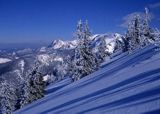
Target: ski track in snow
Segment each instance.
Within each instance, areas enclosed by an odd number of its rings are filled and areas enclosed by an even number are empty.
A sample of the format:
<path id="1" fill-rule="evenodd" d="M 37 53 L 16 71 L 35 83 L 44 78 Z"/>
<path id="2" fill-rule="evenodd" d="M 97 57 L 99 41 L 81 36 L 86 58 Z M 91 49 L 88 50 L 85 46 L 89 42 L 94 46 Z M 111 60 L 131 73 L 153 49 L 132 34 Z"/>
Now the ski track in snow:
<path id="1" fill-rule="evenodd" d="M 160 110 L 160 55 L 158 51 L 155 51 L 155 47 L 151 45 L 139 51 L 138 50 L 133 53 L 129 55 L 124 54 L 123 56 L 115 58 L 109 62 L 103 65 L 100 70 L 76 82 L 70 84 L 70 81 L 65 80 L 54 85 L 54 84 L 45 89 L 50 93 L 43 98 L 15 112 L 14 114 L 30 114 L 28 113 L 37 114 L 159 114 Z M 55 90 L 58 86 L 60 89 Z"/>

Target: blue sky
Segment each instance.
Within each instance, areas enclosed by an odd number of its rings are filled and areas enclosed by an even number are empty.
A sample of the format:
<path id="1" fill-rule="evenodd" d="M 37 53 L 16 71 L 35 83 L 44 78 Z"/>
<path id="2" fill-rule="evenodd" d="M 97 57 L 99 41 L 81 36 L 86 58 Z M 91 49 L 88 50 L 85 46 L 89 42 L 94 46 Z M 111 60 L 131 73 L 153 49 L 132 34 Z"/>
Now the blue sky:
<path id="1" fill-rule="evenodd" d="M 77 21 L 80 19 L 84 20 L 88 19 L 91 30 L 94 34 L 99 33 L 116 32 L 120 33 L 124 33 L 125 29 L 120 26 L 123 22 L 123 18 L 127 15 L 134 12 L 140 12 L 144 11 L 144 6 L 148 6 L 153 15 L 152 25 L 155 27 L 160 28 L 160 0 L 0 0 L 0 43 L 48 43 L 54 40 L 59 38 L 65 40 L 69 40 L 73 39 L 73 35 L 75 31 Z"/>

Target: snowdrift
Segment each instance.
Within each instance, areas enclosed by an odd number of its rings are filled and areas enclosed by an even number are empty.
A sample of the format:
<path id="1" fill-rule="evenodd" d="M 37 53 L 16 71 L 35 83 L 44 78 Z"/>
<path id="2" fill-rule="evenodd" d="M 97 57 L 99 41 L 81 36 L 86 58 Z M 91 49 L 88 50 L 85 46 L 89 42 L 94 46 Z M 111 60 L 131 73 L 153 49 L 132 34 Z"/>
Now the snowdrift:
<path id="1" fill-rule="evenodd" d="M 72 83 L 68 85 L 68 81 L 64 81 L 58 84 L 64 86 L 55 91 L 51 91 L 43 98 L 30 104 L 19 110 L 13 113 L 16 114 L 159 114 L 160 112 L 160 50 L 157 50 L 155 46 L 151 45 L 139 51 L 139 49 L 131 54 L 124 54 L 110 61 L 103 64 L 102 68 L 96 72 L 76 82 Z M 55 85 L 51 85 L 47 90 L 53 90 L 57 87 Z"/>

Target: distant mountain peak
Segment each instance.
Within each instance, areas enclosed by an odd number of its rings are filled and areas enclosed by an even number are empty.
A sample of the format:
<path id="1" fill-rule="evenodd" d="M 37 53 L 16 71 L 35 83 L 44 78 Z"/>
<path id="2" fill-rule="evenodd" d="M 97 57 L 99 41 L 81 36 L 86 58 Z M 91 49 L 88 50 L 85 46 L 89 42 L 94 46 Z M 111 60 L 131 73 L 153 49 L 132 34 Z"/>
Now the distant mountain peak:
<path id="1" fill-rule="evenodd" d="M 54 40 L 48 47 L 48 48 L 59 49 L 71 49 L 76 47 L 77 43 L 77 41 L 76 40 L 70 41 L 64 41 L 57 39 L 59 40 Z"/>
<path id="2" fill-rule="evenodd" d="M 74 49 L 77 45 L 77 41 L 78 43 L 77 39 L 75 40 L 69 41 L 65 41 L 58 39 L 59 40 L 54 40 L 48 47 L 48 48 L 57 49 Z M 102 37 L 104 37 L 106 41 L 107 45 L 108 44 L 113 41 L 117 39 L 118 37 L 118 39 L 122 37 L 122 35 L 118 33 L 106 33 L 104 34 L 96 34 L 92 36 L 91 35 L 91 40 L 96 42 L 97 41 Z"/>

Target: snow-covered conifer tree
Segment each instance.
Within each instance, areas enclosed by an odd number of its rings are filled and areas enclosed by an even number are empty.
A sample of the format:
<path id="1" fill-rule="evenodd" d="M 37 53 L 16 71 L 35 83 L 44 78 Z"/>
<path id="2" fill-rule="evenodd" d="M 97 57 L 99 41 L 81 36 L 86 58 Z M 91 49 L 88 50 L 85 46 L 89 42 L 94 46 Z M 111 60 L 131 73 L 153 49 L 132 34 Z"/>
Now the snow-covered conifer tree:
<path id="1" fill-rule="evenodd" d="M 53 83 L 56 79 L 56 78 L 57 77 L 52 74 L 50 74 L 48 79 L 47 84 Z"/>
<path id="2" fill-rule="evenodd" d="M 75 53 L 74 51 L 75 55 L 74 53 L 74 58 L 72 62 L 72 66 L 74 67 L 72 70 L 72 74 L 71 72 L 73 80 L 79 80 L 82 74 L 81 70 L 82 72 L 82 67 L 81 63 L 80 63 L 82 58 L 81 54 L 81 50 L 84 36 L 83 28 L 84 30 L 83 25 L 81 20 L 80 20 L 77 25 L 76 37 L 78 41 L 78 45 L 75 49 Z"/>
<path id="3" fill-rule="evenodd" d="M 133 36 L 135 44 L 135 47 L 138 48 L 139 48 L 140 40 L 141 36 L 140 29 L 140 16 L 138 15 L 136 15 L 134 23 L 134 28 L 133 32 L 134 30 Z"/>
<path id="4" fill-rule="evenodd" d="M 139 48 L 141 43 L 141 28 L 140 24 L 141 26 L 140 16 L 138 15 L 136 15 L 131 22 L 130 22 L 128 26 L 128 30 L 126 36 L 126 38 L 128 42 L 128 49 L 130 52 L 135 49 Z"/>
<path id="5" fill-rule="evenodd" d="M 159 47 L 160 47 L 160 31 L 157 29 L 156 29 L 153 34 L 155 39 L 155 40 L 154 44 Z"/>
<path id="6" fill-rule="evenodd" d="M 0 85 L 0 110 L 2 113 L 3 114 L 10 114 L 16 109 L 15 107 L 17 100 L 16 91 L 15 87 L 12 86 L 12 84 L 10 84 L 6 81 L 2 81 Z"/>
<path id="7" fill-rule="evenodd" d="M 122 42 L 123 41 L 121 41 L 117 38 L 115 41 L 116 44 L 115 51 L 123 51 L 124 45 Z"/>
<path id="8" fill-rule="evenodd" d="M 74 67 L 73 64 L 73 57 L 72 57 L 68 55 L 64 60 L 65 61 L 63 66 L 64 66 L 65 71 L 67 76 L 69 76 L 69 77 L 73 75 L 73 71 L 72 73 Z"/>
<path id="9" fill-rule="evenodd" d="M 87 74 L 91 72 L 91 73 L 99 68 L 99 63 L 98 59 L 95 54 L 94 54 L 92 49 L 91 46 L 91 41 L 92 43 L 91 38 L 92 34 L 91 33 L 88 25 L 88 21 L 86 21 L 84 25 L 84 42 L 83 40 L 84 44 L 83 46 L 85 47 L 84 50 L 84 56 L 83 57 L 86 62 L 84 65 L 85 67 L 86 65 L 86 70 L 88 68 L 87 64 L 89 64 L 90 63 L 89 69 L 90 68 L 91 68 L 90 71 L 89 70 Z"/>
<path id="10" fill-rule="evenodd" d="M 38 66 L 35 66 L 35 67 L 31 72 L 26 79 L 26 81 L 23 87 L 23 93 L 24 93 L 22 98 L 21 101 L 21 107 L 23 107 L 23 106 L 32 102 L 35 100 L 42 98 L 44 95 L 45 81 L 44 83 L 42 74 L 38 71 Z"/>
<path id="11" fill-rule="evenodd" d="M 97 69 L 99 64 L 98 63 L 98 58 L 97 60 L 96 55 L 93 54 L 91 46 L 91 33 L 89 29 L 88 22 L 86 21 L 83 26 L 82 21 L 79 21 L 77 27 L 76 37 L 77 37 L 79 43 L 75 50 L 75 56 L 73 62 L 74 66 L 73 73 L 73 78 L 74 80 L 78 80 L 83 77 L 87 75 L 92 73 L 93 71 Z"/>
<path id="12" fill-rule="evenodd" d="M 150 16 L 148 8 L 145 8 L 145 12 L 143 17 L 141 17 L 141 45 L 142 47 L 149 44 L 150 43 L 154 42 L 155 41 L 154 37 L 152 33 L 153 33 L 153 29 L 150 28 L 149 24 L 150 20 Z"/>
<path id="13" fill-rule="evenodd" d="M 100 40 L 100 44 L 98 48 L 98 54 L 99 62 L 102 63 L 107 55 L 106 49 L 107 47 L 106 46 L 106 42 L 104 37 L 101 37 Z"/>
<path id="14" fill-rule="evenodd" d="M 156 39 L 154 38 L 156 38 L 154 34 L 154 30 L 151 28 L 150 28 L 149 24 L 150 20 L 150 16 L 148 8 L 145 8 L 145 12 L 144 15 L 136 15 L 129 24 L 128 27 L 127 33 L 126 34 L 126 38 L 128 41 L 128 51 L 129 49 L 131 53 L 132 50 L 142 47 L 141 48 L 151 43 L 155 42 Z"/>

